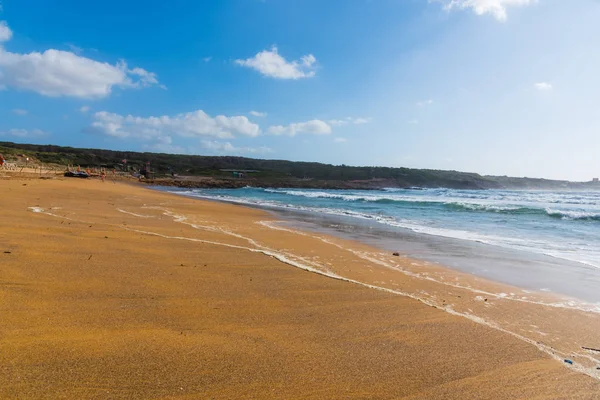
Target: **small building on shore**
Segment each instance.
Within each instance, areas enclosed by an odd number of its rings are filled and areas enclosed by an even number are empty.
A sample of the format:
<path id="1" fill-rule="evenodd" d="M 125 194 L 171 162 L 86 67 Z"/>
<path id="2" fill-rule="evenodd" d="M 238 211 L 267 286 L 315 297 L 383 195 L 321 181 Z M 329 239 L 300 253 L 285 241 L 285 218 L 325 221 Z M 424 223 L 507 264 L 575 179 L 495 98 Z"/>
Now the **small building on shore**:
<path id="1" fill-rule="evenodd" d="M 247 174 L 260 172 L 257 170 L 246 170 L 240 169 L 242 170 L 228 169 L 220 169 L 221 172 L 230 172 L 234 178 L 245 178 Z"/>

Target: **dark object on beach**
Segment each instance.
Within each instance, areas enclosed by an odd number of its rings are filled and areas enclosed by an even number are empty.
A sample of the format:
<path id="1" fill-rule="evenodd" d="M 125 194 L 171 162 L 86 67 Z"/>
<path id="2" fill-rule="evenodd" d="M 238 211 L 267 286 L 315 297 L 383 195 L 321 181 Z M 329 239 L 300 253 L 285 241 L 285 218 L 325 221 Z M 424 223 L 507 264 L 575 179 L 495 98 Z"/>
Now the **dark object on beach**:
<path id="1" fill-rule="evenodd" d="M 565 359 L 564 362 L 569 364 L 572 365 L 573 365 L 573 361 L 568 359 Z"/>
<path id="2" fill-rule="evenodd" d="M 4 254 L 11 254 L 11 251 L 4 251 Z"/>
<path id="3" fill-rule="evenodd" d="M 401 255 L 397 252 L 395 252 L 394 251 L 393 256 L 399 256 Z"/>
<path id="4" fill-rule="evenodd" d="M 483 300 L 486 302 L 489 300 L 486 298 Z"/>
<path id="5" fill-rule="evenodd" d="M 83 171 L 66 171 L 64 174 L 65 177 L 87 178 L 90 176 L 85 172 Z"/>
<path id="6" fill-rule="evenodd" d="M 593 351 L 598 352 L 600 352 L 600 349 L 593 348 L 587 347 L 582 347 L 584 346 L 580 347 L 585 350 Z"/>

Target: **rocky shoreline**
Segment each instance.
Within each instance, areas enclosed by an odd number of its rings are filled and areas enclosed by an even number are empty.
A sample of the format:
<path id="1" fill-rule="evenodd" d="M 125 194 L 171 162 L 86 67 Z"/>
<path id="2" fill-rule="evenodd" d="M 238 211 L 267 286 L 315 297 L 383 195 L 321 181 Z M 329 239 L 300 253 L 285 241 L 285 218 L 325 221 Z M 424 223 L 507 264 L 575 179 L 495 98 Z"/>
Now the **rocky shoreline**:
<path id="1" fill-rule="evenodd" d="M 366 190 L 379 190 L 392 187 L 397 188 L 414 188 L 414 186 L 404 185 L 394 180 L 380 179 L 347 181 L 331 180 L 271 179 L 243 178 L 245 179 L 225 178 L 201 177 L 187 176 L 189 177 L 161 178 L 142 181 L 149 185 L 197 189 L 233 189 L 246 187 L 279 188 L 313 189 Z M 453 185 L 449 188 L 460 189 L 487 189 L 468 182 L 458 182 Z M 438 185 L 430 185 L 431 188 L 442 187 Z"/>

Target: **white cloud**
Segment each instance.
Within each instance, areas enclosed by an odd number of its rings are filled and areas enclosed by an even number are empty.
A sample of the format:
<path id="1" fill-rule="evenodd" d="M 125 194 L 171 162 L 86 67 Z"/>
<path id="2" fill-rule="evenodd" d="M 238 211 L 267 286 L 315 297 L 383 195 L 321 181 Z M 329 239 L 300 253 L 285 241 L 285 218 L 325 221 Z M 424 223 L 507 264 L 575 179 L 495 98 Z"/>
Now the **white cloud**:
<path id="1" fill-rule="evenodd" d="M 336 126 L 341 126 L 349 124 L 365 124 L 371 122 L 372 118 L 360 118 L 346 117 L 345 119 L 333 120 L 331 120 L 327 121 L 329 125 Z"/>
<path id="2" fill-rule="evenodd" d="M 46 96 L 55 97 L 65 96 L 85 98 L 102 98 L 108 96 L 114 87 L 127 88 L 141 88 L 159 84 L 155 74 L 138 67 L 129 69 L 123 60 L 113 65 L 105 62 L 101 62 L 77 55 L 73 52 L 49 49 L 41 53 L 35 52 L 23 54 L 9 52 L 0 45 L 0 86 L 4 86 L 33 91 Z M 0 40 L 8 41 L 12 34 L 6 23 L 2 22 L 0 26 Z"/>
<path id="3" fill-rule="evenodd" d="M 431 105 L 435 102 L 431 99 L 427 99 L 429 100 L 425 100 L 417 102 L 416 105 L 420 107 Z"/>
<path id="4" fill-rule="evenodd" d="M 159 85 L 160 88 L 166 89 L 165 85 L 160 85 L 158 81 L 157 77 L 155 73 L 150 72 L 138 67 L 136 67 L 130 70 L 127 70 L 128 74 L 135 75 L 138 77 L 138 81 L 129 83 L 134 87 L 149 87 L 153 85 Z"/>
<path id="5" fill-rule="evenodd" d="M 202 60 L 206 63 L 210 62 L 212 60 L 212 56 L 210 56 L 202 58 Z"/>
<path id="6" fill-rule="evenodd" d="M 539 83 L 535 83 L 534 86 L 537 90 L 542 91 L 550 91 L 553 89 L 553 85 L 549 83 L 545 82 L 537 82 Z"/>
<path id="7" fill-rule="evenodd" d="M 503 22 L 507 20 L 507 7 L 512 6 L 525 6 L 537 2 L 537 0 L 434 0 L 437 1 L 442 1 L 445 5 L 445 9 L 449 10 L 456 9 L 471 9 L 478 15 L 491 14 L 499 21 Z"/>
<path id="8" fill-rule="evenodd" d="M 88 106 L 83 106 L 78 110 L 82 113 L 87 113 L 90 109 L 90 107 Z"/>
<path id="9" fill-rule="evenodd" d="M 9 41 L 12 37 L 12 32 L 5 21 L 0 21 L 0 43 L 2 42 Z"/>
<path id="10" fill-rule="evenodd" d="M 0 131 L 0 136 L 10 136 L 22 138 L 31 137 L 35 137 L 44 136 L 48 134 L 48 133 L 39 129 L 25 130 L 27 129 L 10 129 L 6 131 Z"/>
<path id="11" fill-rule="evenodd" d="M 419 123 L 419 121 L 415 119 L 411 120 L 409 120 L 408 123 L 414 125 L 420 124 Z"/>
<path id="12" fill-rule="evenodd" d="M 13 109 L 12 111 L 15 115 L 24 116 L 28 114 L 28 111 L 23 109 Z"/>
<path id="13" fill-rule="evenodd" d="M 278 79 L 296 79 L 314 77 L 316 73 L 314 69 L 316 61 L 316 58 L 311 54 L 301 57 L 301 59 L 289 62 L 284 58 L 278 54 L 277 46 L 273 46 L 270 50 L 264 50 L 256 54 L 254 57 L 243 60 L 239 59 L 235 61 L 239 65 L 254 69 L 266 76 Z"/>
<path id="14" fill-rule="evenodd" d="M 236 154 L 266 154 L 274 152 L 271 148 L 265 147 L 237 147 L 233 145 L 229 142 L 224 142 L 205 140 L 201 141 L 203 147 L 207 149 L 217 153 Z"/>
<path id="15" fill-rule="evenodd" d="M 255 111 L 250 111 L 249 114 L 256 117 L 266 117 L 268 113 Z"/>
<path id="16" fill-rule="evenodd" d="M 231 138 L 237 135 L 252 137 L 258 136 L 260 132 L 259 126 L 251 122 L 244 116 L 238 116 L 228 117 L 220 115 L 213 118 L 201 110 L 185 113 L 173 116 L 141 117 L 129 115 L 125 116 L 104 111 L 94 113 L 94 121 L 91 126 L 92 130 L 110 136 L 120 138 L 132 138 L 150 141 L 157 141 L 167 144 L 171 144 L 171 136 L 190 137 L 198 137 L 209 136 L 221 138 Z"/>
<path id="17" fill-rule="evenodd" d="M 300 133 L 323 135 L 331 134 L 332 132 L 331 126 L 327 123 L 323 121 L 319 120 L 312 120 L 307 122 L 297 123 L 293 123 L 286 126 L 279 125 L 269 127 L 268 133 L 272 135 L 281 135 L 294 136 Z"/>
<path id="18" fill-rule="evenodd" d="M 68 46 L 72 53 L 79 54 L 83 52 L 83 50 L 82 48 L 70 43 L 65 44 Z"/>
<path id="19" fill-rule="evenodd" d="M 347 141 L 347 139 L 346 138 L 338 137 L 336 138 L 334 138 L 334 142 L 337 143 L 346 143 Z"/>

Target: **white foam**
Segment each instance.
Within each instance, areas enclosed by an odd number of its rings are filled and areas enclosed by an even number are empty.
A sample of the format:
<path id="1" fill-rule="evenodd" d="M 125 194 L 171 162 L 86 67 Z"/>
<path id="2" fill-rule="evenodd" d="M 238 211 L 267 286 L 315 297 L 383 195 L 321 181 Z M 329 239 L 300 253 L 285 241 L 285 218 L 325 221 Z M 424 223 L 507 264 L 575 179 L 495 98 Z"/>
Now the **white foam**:
<path id="1" fill-rule="evenodd" d="M 547 302 L 532 300 L 526 297 L 520 297 L 514 294 L 509 295 L 505 293 L 495 293 L 486 291 L 457 283 L 451 283 L 444 280 L 437 279 L 425 273 L 417 273 L 407 270 L 392 262 L 388 261 L 384 261 L 385 255 L 381 254 L 371 254 L 342 246 L 328 239 L 315 235 L 310 235 L 300 231 L 288 229 L 277 226 L 277 222 L 273 221 L 260 221 L 258 223 L 266 227 L 305 236 L 309 236 L 352 253 L 364 260 L 402 273 L 408 276 L 419 279 L 432 281 L 446 286 L 468 290 L 474 293 L 484 295 L 488 297 L 494 297 L 514 301 L 556 308 L 561 308 L 587 312 L 596 313 L 600 313 L 600 304 L 594 304 L 581 301 L 566 300 L 562 302 L 555 302 L 551 303 Z"/>
<path id="2" fill-rule="evenodd" d="M 343 209 L 315 207 L 288 204 L 267 200 L 258 200 L 221 195 L 217 196 L 200 194 L 193 191 L 188 192 L 172 192 L 206 199 L 223 201 L 247 205 L 280 209 L 290 209 L 296 211 L 341 216 L 372 221 L 385 225 L 408 230 L 420 234 L 461 240 L 484 244 L 512 250 L 517 250 L 551 257 L 581 264 L 589 267 L 600 268 L 600 253 L 592 248 L 582 249 L 571 251 L 562 244 L 536 239 L 525 239 L 521 237 L 512 237 L 478 233 L 471 231 L 430 226 L 410 220 L 398 220 L 392 217 L 383 215 L 376 215 Z M 326 192 L 307 192 L 319 195 Z M 306 193 L 301 190 L 296 193 Z M 286 194 L 289 191 L 281 191 Z M 329 195 L 334 197 L 341 195 Z"/>
<path id="3" fill-rule="evenodd" d="M 560 352 L 550 346 L 541 343 L 501 327 L 494 323 L 472 314 L 456 311 L 450 306 L 440 306 L 436 303 L 410 293 L 369 284 L 340 276 L 327 270 L 321 270 L 298 262 L 284 255 L 268 250 L 256 249 L 199 239 L 163 235 L 158 233 L 126 228 L 124 228 L 136 232 L 171 239 L 186 240 L 244 250 L 256 253 L 260 253 L 274 258 L 285 264 L 331 278 L 373 289 L 414 299 L 429 306 L 443 310 L 452 315 L 463 317 L 479 324 L 484 325 L 510 335 L 525 342 L 534 346 L 551 357 L 560 362 L 568 355 Z M 566 367 L 587 375 L 596 379 L 600 379 L 600 374 L 591 368 L 587 368 L 582 365 L 576 364 L 564 364 Z"/>
<path id="4" fill-rule="evenodd" d="M 82 221 L 68 217 L 59 215 L 51 212 L 48 210 L 41 207 L 35 206 L 33 207 L 28 207 L 28 209 L 35 213 L 38 213 L 56 217 L 59 218 L 76 222 L 82 222 Z M 57 207 L 55 208 L 50 208 L 50 210 L 57 209 L 61 209 Z"/>
<path id="5" fill-rule="evenodd" d="M 139 214 L 132 212 L 126 211 L 119 208 L 117 208 L 117 212 L 118 211 L 122 213 L 138 217 L 143 218 L 153 218 L 153 216 L 149 215 L 145 215 Z"/>
<path id="6" fill-rule="evenodd" d="M 548 215 L 553 216 L 557 216 L 567 220 L 600 220 L 600 213 L 596 212 L 585 211 L 579 210 L 563 210 L 548 208 L 544 209 Z"/>

